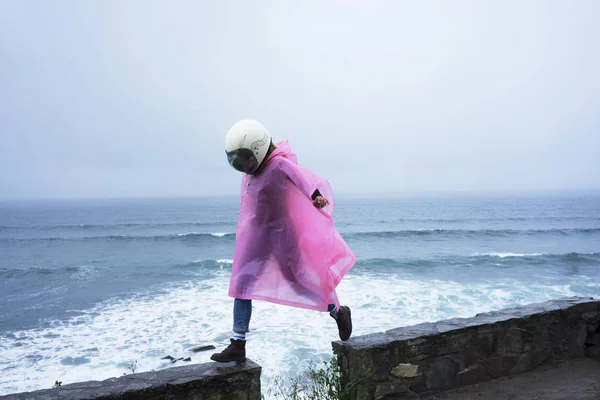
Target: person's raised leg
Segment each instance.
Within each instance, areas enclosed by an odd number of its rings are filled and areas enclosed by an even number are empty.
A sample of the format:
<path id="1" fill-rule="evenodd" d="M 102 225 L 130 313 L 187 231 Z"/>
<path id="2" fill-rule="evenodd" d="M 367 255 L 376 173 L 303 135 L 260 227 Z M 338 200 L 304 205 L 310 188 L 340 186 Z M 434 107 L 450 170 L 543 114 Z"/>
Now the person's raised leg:
<path id="1" fill-rule="evenodd" d="M 246 342 L 246 334 L 249 330 L 249 326 L 252 310 L 252 304 L 251 300 L 239 299 L 234 299 L 233 316 L 233 336 L 230 340 L 230 345 L 220 353 L 216 353 L 211 356 L 211 360 L 219 362 L 230 362 L 234 361 L 238 362 L 242 362 L 246 360 L 245 348 Z"/>
<path id="2" fill-rule="evenodd" d="M 330 304 L 328 304 L 328 310 L 332 318 L 336 321 L 338 328 L 339 336 L 342 341 L 345 341 L 349 339 L 352 333 L 352 326 L 351 311 L 350 307 L 340 305 L 336 292 L 334 290 L 330 297 Z"/>

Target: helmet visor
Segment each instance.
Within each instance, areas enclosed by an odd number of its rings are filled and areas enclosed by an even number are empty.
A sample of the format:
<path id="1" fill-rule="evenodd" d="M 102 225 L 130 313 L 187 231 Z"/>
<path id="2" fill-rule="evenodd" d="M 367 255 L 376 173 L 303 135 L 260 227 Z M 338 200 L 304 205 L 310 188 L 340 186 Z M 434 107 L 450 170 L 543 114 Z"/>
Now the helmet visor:
<path id="1" fill-rule="evenodd" d="M 239 171 L 247 174 L 251 174 L 255 172 L 258 167 L 258 162 L 252 150 L 248 149 L 238 149 L 234 151 L 227 152 L 227 156 L 229 164 L 235 169 Z"/>

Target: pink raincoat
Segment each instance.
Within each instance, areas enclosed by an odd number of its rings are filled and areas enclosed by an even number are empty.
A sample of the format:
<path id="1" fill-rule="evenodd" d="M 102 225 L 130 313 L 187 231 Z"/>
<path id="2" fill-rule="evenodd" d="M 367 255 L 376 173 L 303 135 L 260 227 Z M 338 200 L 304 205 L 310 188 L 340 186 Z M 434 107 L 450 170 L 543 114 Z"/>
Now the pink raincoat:
<path id="1" fill-rule="evenodd" d="M 298 166 L 295 154 L 290 150 L 288 142 L 284 141 L 277 145 L 256 175 L 244 175 L 242 180 L 240 213 L 236 235 L 236 244 L 229 290 L 229 296 L 242 299 L 257 299 L 290 306 L 327 312 L 327 304 L 339 304 L 335 289 L 343 277 L 356 261 L 356 257 L 334 227 L 333 215 L 334 201 L 332 190 L 327 182 L 308 170 Z M 314 206 L 311 197 L 317 188 L 330 204 L 320 210 Z"/>

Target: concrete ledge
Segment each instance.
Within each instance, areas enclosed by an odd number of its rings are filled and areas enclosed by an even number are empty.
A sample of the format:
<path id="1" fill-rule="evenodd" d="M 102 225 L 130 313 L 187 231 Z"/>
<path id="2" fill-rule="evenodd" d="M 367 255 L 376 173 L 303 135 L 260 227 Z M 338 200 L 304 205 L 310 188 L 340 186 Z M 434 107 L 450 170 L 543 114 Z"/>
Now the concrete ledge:
<path id="1" fill-rule="evenodd" d="M 352 399 L 416 399 L 450 389 L 526 372 L 543 365 L 586 356 L 600 360 L 600 301 L 589 298 L 566 298 L 548 302 L 476 315 L 472 318 L 457 318 L 431 323 L 426 323 L 352 338 L 346 342 L 333 342 L 333 349 L 338 358 L 341 371 L 346 380 L 354 381 L 362 377 L 361 382 L 353 390 Z M 369 375 L 364 376 L 365 369 L 369 370 Z"/>
<path id="2" fill-rule="evenodd" d="M 260 400 L 261 396 L 260 378 L 261 372 L 261 367 L 248 359 L 247 362 L 239 364 L 233 363 L 220 364 L 216 363 L 195 364 L 165 369 L 160 371 L 132 374 L 100 381 L 92 381 L 69 384 L 58 388 L 0 396 L 0 400 L 65 400 L 120 399 L 143 400 L 176 399 L 215 400 Z"/>

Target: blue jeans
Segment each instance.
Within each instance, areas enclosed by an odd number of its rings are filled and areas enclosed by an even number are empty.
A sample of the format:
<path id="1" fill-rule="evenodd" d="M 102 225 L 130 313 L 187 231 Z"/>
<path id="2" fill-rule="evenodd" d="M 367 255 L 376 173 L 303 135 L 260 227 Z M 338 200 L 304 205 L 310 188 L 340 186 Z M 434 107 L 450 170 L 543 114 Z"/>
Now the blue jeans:
<path id="1" fill-rule="evenodd" d="M 233 324 L 233 332 L 238 333 L 245 333 L 249 331 L 249 324 L 252 312 L 252 304 L 251 300 L 239 299 L 236 298 L 234 301 L 233 314 L 234 323 Z"/>

